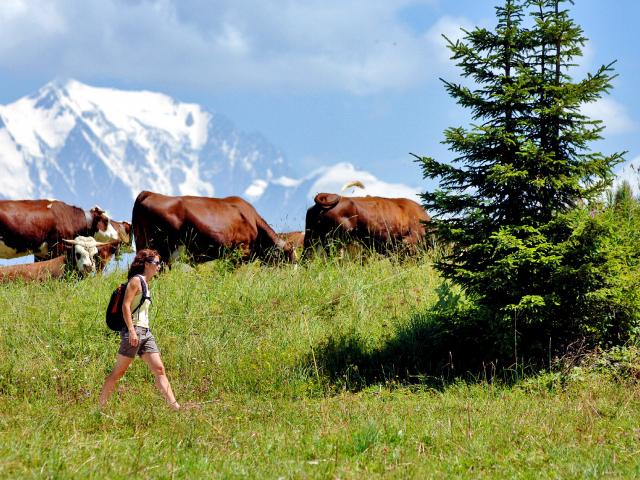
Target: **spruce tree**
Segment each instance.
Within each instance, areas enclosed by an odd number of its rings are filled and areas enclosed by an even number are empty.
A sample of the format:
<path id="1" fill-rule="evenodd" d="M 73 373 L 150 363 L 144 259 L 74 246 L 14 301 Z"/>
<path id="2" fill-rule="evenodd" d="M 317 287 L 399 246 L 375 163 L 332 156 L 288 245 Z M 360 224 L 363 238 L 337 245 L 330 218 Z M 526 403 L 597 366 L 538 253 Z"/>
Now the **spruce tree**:
<path id="1" fill-rule="evenodd" d="M 466 31 L 463 40 L 448 43 L 454 61 L 472 86 L 442 80 L 448 92 L 458 104 L 470 109 L 474 123 L 469 127 L 447 128 L 444 142 L 456 155 L 451 164 L 428 157 L 417 157 L 426 179 L 440 179 L 439 189 L 423 194 L 424 206 L 433 218 L 433 226 L 442 242 L 451 245 L 451 253 L 436 265 L 445 277 L 462 285 L 474 300 L 491 314 L 493 324 L 511 324 L 518 316 L 535 331 L 539 341 L 560 331 L 569 336 L 584 333 L 582 311 L 577 306 L 573 313 L 571 305 L 604 285 L 602 278 L 577 279 L 568 287 L 565 281 L 581 269 L 583 259 L 592 257 L 597 246 L 597 232 L 589 233 L 589 249 L 576 244 L 584 241 L 570 212 L 577 206 L 586 205 L 598 198 L 612 180 L 612 168 L 623 158 L 621 153 L 606 156 L 589 150 L 590 143 L 600 138 L 603 127 L 599 121 L 590 120 L 581 113 L 580 107 L 599 98 L 611 88 L 612 64 L 606 65 L 577 82 L 569 75 L 586 42 L 582 29 L 572 20 L 564 6 L 569 0 L 505 0 L 502 6 L 496 8 L 497 25 L 493 31 L 482 28 Z"/>

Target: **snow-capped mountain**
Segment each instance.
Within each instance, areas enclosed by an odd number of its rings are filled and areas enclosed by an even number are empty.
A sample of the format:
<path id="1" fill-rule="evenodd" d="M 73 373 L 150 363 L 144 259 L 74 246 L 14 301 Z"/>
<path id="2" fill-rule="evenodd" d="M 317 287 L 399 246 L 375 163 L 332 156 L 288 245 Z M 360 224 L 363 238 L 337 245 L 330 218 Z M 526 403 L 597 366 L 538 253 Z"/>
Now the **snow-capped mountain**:
<path id="1" fill-rule="evenodd" d="M 142 189 L 168 194 L 216 196 L 240 195 L 252 202 L 267 221 L 280 230 L 303 228 L 305 212 L 317 191 L 338 191 L 348 181 L 359 180 L 368 187 L 356 193 L 416 197 L 416 188 L 387 184 L 347 163 L 326 167 L 300 178 L 281 152 L 260 135 L 250 135 L 240 132 L 222 115 L 209 112 L 196 104 L 178 102 L 163 94 L 144 91 L 126 91 L 89 86 L 74 80 L 49 83 L 34 94 L 0 108 L 0 199 L 55 198 L 86 208 L 97 204 L 108 210 L 115 219 L 129 219 L 134 199 Z"/>

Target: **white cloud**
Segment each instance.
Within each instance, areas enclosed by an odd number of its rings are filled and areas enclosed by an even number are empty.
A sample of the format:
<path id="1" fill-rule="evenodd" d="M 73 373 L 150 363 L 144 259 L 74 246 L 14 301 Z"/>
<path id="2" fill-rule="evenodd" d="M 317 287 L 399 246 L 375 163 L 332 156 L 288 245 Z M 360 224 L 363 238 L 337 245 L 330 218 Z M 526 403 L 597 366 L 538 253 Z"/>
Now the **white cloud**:
<path id="1" fill-rule="evenodd" d="M 252 182 L 252 184 L 245 190 L 244 194 L 248 197 L 253 201 L 257 200 L 262 196 L 268 185 L 267 181 L 261 179 L 257 179 Z"/>
<path id="2" fill-rule="evenodd" d="M 443 16 L 425 33 L 425 37 L 431 46 L 436 55 L 437 60 L 441 63 L 447 65 L 452 65 L 450 60 L 451 52 L 448 47 L 448 42 L 443 36 L 447 37 L 453 43 L 463 38 L 464 34 L 463 30 L 471 31 L 474 27 L 469 20 L 461 17 L 457 17 Z"/>
<path id="3" fill-rule="evenodd" d="M 311 187 L 308 192 L 307 197 L 311 201 L 317 193 L 321 192 L 338 193 L 350 196 L 378 196 L 394 198 L 400 197 L 409 198 L 419 202 L 419 189 L 402 184 L 392 183 L 388 183 L 378 179 L 370 173 L 363 170 L 359 170 L 350 163 L 340 163 L 325 169 Z M 342 192 L 343 185 L 355 181 L 359 181 L 366 187 L 363 189 L 354 187 Z"/>
<path id="4" fill-rule="evenodd" d="M 582 113 L 595 120 L 602 120 L 606 128 L 603 134 L 616 134 L 627 133 L 637 129 L 638 125 L 629 115 L 625 106 L 610 98 L 602 98 L 595 102 L 585 105 L 581 108 Z"/>
<path id="5" fill-rule="evenodd" d="M 400 11 L 409 6 L 434 3 L 435 0 L 352 1 L 330 0 L 291 2 L 236 0 L 68 0 L 5 0 L 0 5 L 0 67 L 10 68 L 14 72 L 25 72 L 90 80 L 97 77 L 147 82 L 162 78 L 164 82 L 229 89 L 281 89 L 346 91 L 361 94 L 391 89 L 401 89 L 435 77 L 433 59 L 441 56 L 442 44 L 436 45 L 431 37 L 442 28 L 449 33 L 463 20 L 446 18 L 439 21 L 429 34 L 417 32 L 401 19 Z"/>

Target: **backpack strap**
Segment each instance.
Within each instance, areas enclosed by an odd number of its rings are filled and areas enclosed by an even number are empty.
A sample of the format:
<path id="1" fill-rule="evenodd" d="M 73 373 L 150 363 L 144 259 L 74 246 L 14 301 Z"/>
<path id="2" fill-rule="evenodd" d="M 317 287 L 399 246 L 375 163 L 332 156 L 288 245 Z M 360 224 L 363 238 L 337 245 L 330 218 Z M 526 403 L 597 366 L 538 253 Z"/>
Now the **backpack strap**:
<path id="1" fill-rule="evenodd" d="M 136 308 L 131 312 L 132 316 L 139 310 L 145 301 L 145 300 L 149 300 L 152 304 L 152 300 L 148 293 L 148 286 L 146 281 L 143 275 L 137 274 L 139 275 L 137 275 L 140 279 L 142 290 L 142 295 L 139 303 Z"/>
<path id="2" fill-rule="evenodd" d="M 151 298 L 148 293 L 148 285 L 146 280 L 144 276 L 140 274 L 136 275 L 140 278 L 143 292 L 142 298 L 145 300 L 149 299 L 151 302 Z"/>

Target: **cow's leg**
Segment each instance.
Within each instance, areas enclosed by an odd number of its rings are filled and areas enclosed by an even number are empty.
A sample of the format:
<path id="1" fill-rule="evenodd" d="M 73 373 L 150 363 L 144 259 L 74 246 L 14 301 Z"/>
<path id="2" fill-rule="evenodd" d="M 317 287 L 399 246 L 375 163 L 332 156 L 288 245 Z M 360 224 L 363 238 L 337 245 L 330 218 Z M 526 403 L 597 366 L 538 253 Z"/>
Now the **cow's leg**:
<path id="1" fill-rule="evenodd" d="M 250 259 L 252 251 L 252 250 L 251 246 L 247 243 L 243 242 L 238 246 L 238 249 L 243 260 Z"/>
<path id="2" fill-rule="evenodd" d="M 50 259 L 55 257 L 64 252 L 64 246 L 57 246 L 53 250 L 49 248 L 49 244 L 47 242 L 43 242 L 34 252 L 34 256 L 41 257 L 46 259 Z"/>

